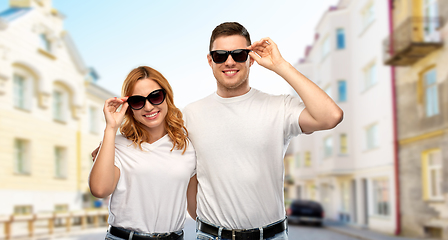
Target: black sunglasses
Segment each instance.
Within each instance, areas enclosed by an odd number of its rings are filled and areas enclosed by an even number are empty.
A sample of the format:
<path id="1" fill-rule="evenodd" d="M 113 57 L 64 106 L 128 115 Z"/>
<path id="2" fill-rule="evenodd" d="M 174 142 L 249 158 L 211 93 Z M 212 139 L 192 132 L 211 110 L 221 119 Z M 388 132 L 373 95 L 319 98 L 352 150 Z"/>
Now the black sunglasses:
<path id="1" fill-rule="evenodd" d="M 165 100 L 166 94 L 165 90 L 163 89 L 153 90 L 147 97 L 145 97 L 138 95 L 130 96 L 127 100 L 127 101 L 129 105 L 132 109 L 137 110 L 142 109 L 145 105 L 147 100 L 153 105 L 160 105 Z"/>
<path id="2" fill-rule="evenodd" d="M 234 61 L 237 62 L 244 62 L 247 60 L 249 53 L 252 50 L 244 49 L 235 49 L 237 50 L 230 51 L 220 50 L 210 51 L 210 54 L 214 62 L 220 64 L 218 63 L 223 63 L 227 60 L 229 55 L 231 55 Z"/>

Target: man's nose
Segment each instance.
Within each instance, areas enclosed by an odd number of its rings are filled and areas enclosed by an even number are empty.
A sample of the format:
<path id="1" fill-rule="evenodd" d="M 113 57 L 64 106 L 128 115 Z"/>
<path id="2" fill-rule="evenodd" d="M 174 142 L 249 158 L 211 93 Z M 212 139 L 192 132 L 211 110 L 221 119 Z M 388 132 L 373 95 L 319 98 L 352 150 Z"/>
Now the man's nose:
<path id="1" fill-rule="evenodd" d="M 235 65 L 236 63 L 232 57 L 232 56 L 230 53 L 225 63 L 226 65 L 231 66 Z"/>

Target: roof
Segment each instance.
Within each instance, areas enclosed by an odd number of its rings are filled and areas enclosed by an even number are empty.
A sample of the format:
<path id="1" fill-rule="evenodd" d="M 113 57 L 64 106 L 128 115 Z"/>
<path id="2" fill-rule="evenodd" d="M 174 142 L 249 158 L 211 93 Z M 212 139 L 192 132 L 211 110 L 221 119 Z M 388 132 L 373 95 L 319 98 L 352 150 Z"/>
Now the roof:
<path id="1" fill-rule="evenodd" d="M 26 14 L 32 10 L 32 8 L 9 8 L 2 12 L 0 12 L 0 18 L 7 21 L 8 22 L 10 22 Z"/>

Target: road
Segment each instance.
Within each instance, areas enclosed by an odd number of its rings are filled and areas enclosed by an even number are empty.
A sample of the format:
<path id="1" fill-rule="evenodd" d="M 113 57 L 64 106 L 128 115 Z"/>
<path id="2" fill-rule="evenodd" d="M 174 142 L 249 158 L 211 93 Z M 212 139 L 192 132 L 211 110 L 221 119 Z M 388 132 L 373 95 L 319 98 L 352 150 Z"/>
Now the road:
<path id="1" fill-rule="evenodd" d="M 319 227 L 296 225 L 289 225 L 289 240 L 329 240 L 327 239 L 335 240 L 357 240 L 351 237 L 334 232 L 323 227 Z M 104 239 L 105 233 L 105 229 L 91 229 L 81 233 L 75 234 L 69 237 L 57 238 L 52 238 L 55 240 L 99 240 Z M 185 226 L 185 240 L 195 240 L 195 222 L 191 219 L 187 219 Z"/>

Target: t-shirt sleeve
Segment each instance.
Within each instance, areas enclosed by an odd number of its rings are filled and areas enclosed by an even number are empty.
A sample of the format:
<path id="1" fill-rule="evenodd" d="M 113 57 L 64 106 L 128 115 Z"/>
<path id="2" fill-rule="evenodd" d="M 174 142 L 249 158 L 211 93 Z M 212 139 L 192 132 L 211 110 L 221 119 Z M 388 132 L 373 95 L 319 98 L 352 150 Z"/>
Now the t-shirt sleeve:
<path id="1" fill-rule="evenodd" d="M 299 117 L 302 112 L 305 108 L 305 106 L 303 102 L 297 97 L 296 97 L 289 95 L 285 95 L 284 102 L 285 111 L 284 128 L 284 132 L 286 139 L 297 136 L 302 133 L 302 131 L 299 125 Z"/>

